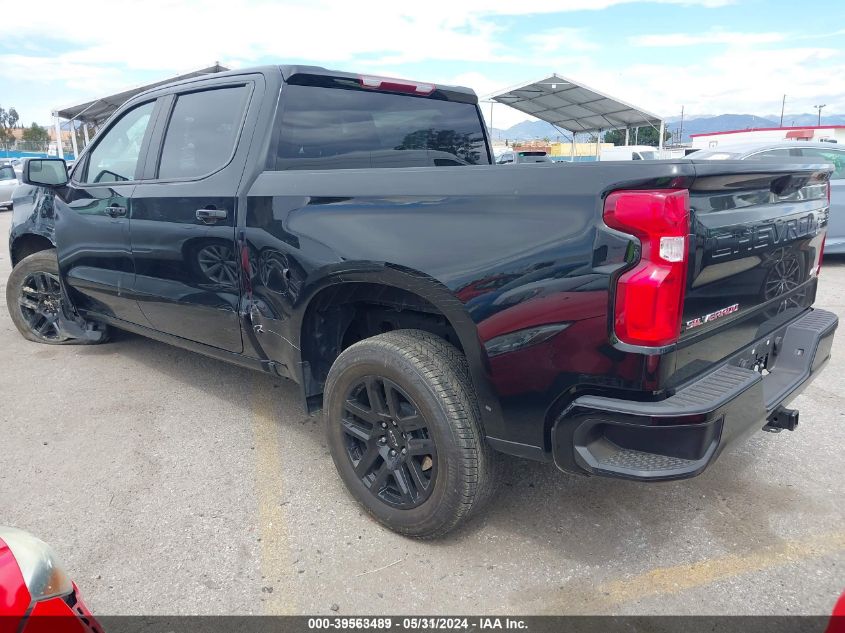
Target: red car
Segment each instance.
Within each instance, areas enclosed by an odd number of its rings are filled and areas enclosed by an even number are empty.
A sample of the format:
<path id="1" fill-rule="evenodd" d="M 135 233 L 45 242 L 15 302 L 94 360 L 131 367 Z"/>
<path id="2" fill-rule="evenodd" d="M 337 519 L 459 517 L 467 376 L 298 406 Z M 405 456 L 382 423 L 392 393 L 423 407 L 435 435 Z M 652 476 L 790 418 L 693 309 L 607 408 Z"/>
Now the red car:
<path id="1" fill-rule="evenodd" d="M 48 545 L 26 532 L 14 528 L 0 527 L 0 633 L 102 633 L 102 629 L 82 600 L 77 587 L 66 574 Z"/>

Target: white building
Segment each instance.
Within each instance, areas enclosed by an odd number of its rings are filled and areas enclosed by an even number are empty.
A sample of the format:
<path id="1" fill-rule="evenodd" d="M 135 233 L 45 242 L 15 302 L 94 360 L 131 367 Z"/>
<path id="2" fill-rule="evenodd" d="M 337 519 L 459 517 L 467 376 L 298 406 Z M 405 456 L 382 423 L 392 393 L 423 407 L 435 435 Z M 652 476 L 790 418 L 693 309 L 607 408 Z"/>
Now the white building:
<path id="1" fill-rule="evenodd" d="M 845 145 L 845 126 L 841 125 L 822 126 L 787 127 L 767 128 L 757 128 L 690 135 L 693 149 L 709 149 L 747 142 L 768 141 L 776 143 L 788 140 L 815 141 L 834 141 Z"/>

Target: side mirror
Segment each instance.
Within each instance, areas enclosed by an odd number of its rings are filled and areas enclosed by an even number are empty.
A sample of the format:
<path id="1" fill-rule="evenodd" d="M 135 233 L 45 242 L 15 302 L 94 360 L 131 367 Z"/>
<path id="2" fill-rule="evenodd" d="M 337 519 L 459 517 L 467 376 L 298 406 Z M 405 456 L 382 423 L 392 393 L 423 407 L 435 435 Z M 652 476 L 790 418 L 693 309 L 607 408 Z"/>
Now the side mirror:
<path id="1" fill-rule="evenodd" d="M 45 159 L 30 159 L 25 162 L 22 178 L 23 183 L 31 185 L 53 187 L 65 185 L 68 181 L 68 177 L 67 168 L 64 160 L 59 158 L 47 158 Z"/>

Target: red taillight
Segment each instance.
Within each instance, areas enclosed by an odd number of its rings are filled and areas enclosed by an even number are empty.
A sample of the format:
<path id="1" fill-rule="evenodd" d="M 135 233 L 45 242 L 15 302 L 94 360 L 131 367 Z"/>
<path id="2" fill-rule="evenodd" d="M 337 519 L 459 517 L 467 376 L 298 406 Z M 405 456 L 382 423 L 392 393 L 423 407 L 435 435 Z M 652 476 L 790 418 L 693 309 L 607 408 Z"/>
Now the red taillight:
<path id="1" fill-rule="evenodd" d="M 619 191 L 609 194 L 604 205 L 604 221 L 610 227 L 635 236 L 641 240 L 640 260 L 635 267 L 622 274 L 617 281 L 614 305 L 614 331 L 619 340 L 629 344 L 649 346 L 661 346 L 676 342 L 679 338 L 686 282 L 689 226 L 689 192 L 685 189 L 669 189 L 665 190 Z"/>
<path id="2" fill-rule="evenodd" d="M 392 78 L 373 76 L 359 76 L 359 84 L 364 88 L 397 92 L 401 92 L 426 96 L 432 94 L 436 87 L 432 84 L 415 82 Z"/>

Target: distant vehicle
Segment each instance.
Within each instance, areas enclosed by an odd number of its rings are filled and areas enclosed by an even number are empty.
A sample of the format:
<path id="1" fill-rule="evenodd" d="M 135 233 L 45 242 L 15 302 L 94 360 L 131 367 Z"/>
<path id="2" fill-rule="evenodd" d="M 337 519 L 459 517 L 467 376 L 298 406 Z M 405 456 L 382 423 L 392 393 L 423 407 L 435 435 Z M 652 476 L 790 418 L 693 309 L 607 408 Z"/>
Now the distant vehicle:
<path id="1" fill-rule="evenodd" d="M 507 165 L 546 163 L 552 163 L 554 162 L 545 151 L 533 150 L 528 151 L 509 151 L 502 154 L 496 162 L 496 164 Z"/>
<path id="2" fill-rule="evenodd" d="M 13 193 L 19 183 L 18 176 L 15 171 L 14 167 L 10 164 L 0 165 L 0 209 L 11 209 L 13 204 L 12 199 Z"/>
<path id="3" fill-rule="evenodd" d="M 24 633 L 46 631 L 58 633 L 102 633 L 102 628 L 83 602 L 76 584 L 70 579 L 57 560 L 53 551 L 48 545 L 26 532 L 8 527 L 0 527 L 0 630 Z"/>
<path id="4" fill-rule="evenodd" d="M 782 162 L 788 158 L 796 158 L 800 160 L 822 160 L 834 164 L 834 170 L 830 182 L 830 214 L 825 246 L 825 253 L 834 254 L 845 254 L 845 148 L 836 147 L 829 142 L 812 142 L 784 141 L 779 143 L 763 142 L 751 142 L 724 146 L 720 145 L 718 149 L 697 151 L 692 158 L 696 160 L 735 160 L 777 158 Z"/>
<path id="5" fill-rule="evenodd" d="M 660 157 L 656 147 L 644 145 L 629 145 L 627 146 L 617 146 L 609 148 L 605 148 L 601 150 L 599 160 L 602 161 L 619 161 L 642 160 L 656 160 Z"/>

